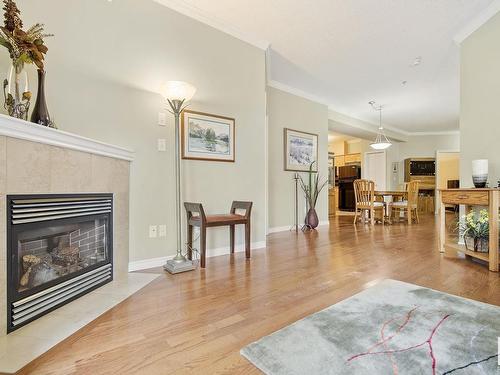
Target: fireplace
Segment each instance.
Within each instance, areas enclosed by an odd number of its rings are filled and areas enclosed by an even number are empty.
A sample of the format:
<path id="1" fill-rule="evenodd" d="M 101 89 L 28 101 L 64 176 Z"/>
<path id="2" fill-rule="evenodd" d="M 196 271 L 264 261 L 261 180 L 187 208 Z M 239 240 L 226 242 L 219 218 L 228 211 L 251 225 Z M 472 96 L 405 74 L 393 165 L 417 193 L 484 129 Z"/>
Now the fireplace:
<path id="1" fill-rule="evenodd" d="M 7 331 L 10 332 L 112 280 L 113 198 L 113 194 L 74 194 L 72 195 L 7 195 L 7 202 L 7 320 Z"/>

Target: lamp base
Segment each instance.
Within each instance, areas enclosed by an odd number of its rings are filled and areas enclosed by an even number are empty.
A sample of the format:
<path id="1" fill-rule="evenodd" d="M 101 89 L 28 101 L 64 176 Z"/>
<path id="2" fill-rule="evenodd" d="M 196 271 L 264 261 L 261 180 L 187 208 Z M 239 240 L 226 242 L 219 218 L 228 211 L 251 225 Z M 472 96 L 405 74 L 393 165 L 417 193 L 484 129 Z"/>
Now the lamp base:
<path id="1" fill-rule="evenodd" d="M 164 270 L 172 274 L 175 274 L 194 270 L 196 267 L 193 261 L 188 260 L 182 261 L 181 262 L 173 260 L 168 260 L 164 266 Z"/>

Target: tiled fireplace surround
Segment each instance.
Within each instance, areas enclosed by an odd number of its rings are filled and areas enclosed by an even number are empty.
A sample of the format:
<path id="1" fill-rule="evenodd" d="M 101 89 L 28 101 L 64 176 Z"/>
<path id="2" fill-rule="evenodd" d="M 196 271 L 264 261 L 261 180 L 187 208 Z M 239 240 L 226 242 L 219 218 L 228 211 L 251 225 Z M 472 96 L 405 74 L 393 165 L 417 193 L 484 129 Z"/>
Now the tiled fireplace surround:
<path id="1" fill-rule="evenodd" d="M 6 252 L 6 194 L 83 193 L 114 193 L 114 236 L 113 247 L 114 277 L 116 278 L 127 274 L 128 263 L 129 213 L 129 184 L 130 154 L 122 149 L 51 129 L 39 129 L 37 125 L 27 123 L 0 115 L 0 337 L 6 335 Z"/>

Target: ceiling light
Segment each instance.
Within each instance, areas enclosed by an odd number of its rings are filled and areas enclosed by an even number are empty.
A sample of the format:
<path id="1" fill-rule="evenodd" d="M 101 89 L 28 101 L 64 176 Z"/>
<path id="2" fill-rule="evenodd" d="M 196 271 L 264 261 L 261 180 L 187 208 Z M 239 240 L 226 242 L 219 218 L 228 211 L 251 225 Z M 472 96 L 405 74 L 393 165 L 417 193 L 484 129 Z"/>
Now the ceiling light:
<path id="1" fill-rule="evenodd" d="M 382 110 L 383 106 L 381 105 L 376 105 L 376 101 L 370 101 L 369 103 L 372 107 L 375 110 L 379 112 L 379 126 L 377 135 L 375 141 L 370 144 L 370 145 L 373 149 L 380 150 L 384 150 L 390 147 L 392 144 L 384 133 L 383 131 L 382 120 Z"/>

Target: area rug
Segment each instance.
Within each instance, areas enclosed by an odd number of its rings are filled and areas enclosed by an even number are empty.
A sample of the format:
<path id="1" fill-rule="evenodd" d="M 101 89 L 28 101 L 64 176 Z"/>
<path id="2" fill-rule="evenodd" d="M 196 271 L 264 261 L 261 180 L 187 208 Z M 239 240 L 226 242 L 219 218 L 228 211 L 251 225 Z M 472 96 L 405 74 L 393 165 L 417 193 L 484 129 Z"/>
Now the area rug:
<path id="1" fill-rule="evenodd" d="M 498 338 L 500 334 L 500 307 L 477 302 L 422 287 L 393 280 L 385 280 L 372 287 L 324 310 L 307 317 L 251 344 L 241 350 L 241 354 L 262 371 L 268 375 L 315 374 L 354 374 L 358 375 L 391 374 L 399 375 L 414 374 L 449 375 L 500 374 L 498 363 Z"/>

